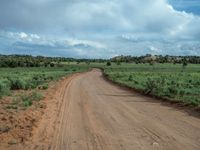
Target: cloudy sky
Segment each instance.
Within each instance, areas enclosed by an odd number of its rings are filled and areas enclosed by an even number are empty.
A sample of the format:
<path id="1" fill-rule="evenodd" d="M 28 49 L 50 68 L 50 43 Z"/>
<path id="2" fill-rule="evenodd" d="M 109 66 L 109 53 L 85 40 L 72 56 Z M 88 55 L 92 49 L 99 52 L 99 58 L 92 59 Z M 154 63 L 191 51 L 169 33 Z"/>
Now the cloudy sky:
<path id="1" fill-rule="evenodd" d="M 200 55 L 200 0 L 33 0 L 0 0 L 0 54 L 26 54 L 52 56 L 76 57 L 81 58 L 85 57 L 90 58 L 107 58 L 119 55 L 144 55 L 148 53 L 152 54 L 187 55 Z"/>

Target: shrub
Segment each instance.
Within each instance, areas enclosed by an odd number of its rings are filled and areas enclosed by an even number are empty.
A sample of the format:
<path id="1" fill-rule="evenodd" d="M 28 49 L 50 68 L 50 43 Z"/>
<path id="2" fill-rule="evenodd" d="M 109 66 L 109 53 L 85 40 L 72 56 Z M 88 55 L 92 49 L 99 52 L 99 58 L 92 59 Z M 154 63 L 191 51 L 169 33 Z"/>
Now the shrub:
<path id="1" fill-rule="evenodd" d="M 12 107 L 12 109 L 16 107 L 16 105 L 18 105 L 24 107 L 30 107 L 32 105 L 33 101 L 38 101 L 42 99 L 43 97 L 44 96 L 40 93 L 36 91 L 31 92 L 33 93 L 25 94 L 21 94 L 17 96 L 17 97 L 13 99 L 12 105 L 13 106 L 9 108 L 11 109 Z"/>
<path id="2" fill-rule="evenodd" d="M 152 79 L 148 78 L 146 82 L 146 86 L 145 93 L 148 94 L 152 93 L 153 91 L 156 87 L 156 82 Z"/>
<path id="3" fill-rule="evenodd" d="M 49 86 L 48 83 L 46 83 L 42 85 L 38 88 L 44 90 L 48 89 Z"/>
<path id="4" fill-rule="evenodd" d="M 19 100 L 17 101 L 21 102 L 21 105 L 25 107 L 28 107 L 32 105 L 32 101 L 29 95 L 25 94 L 19 96 Z"/>
<path id="5" fill-rule="evenodd" d="M 43 96 L 40 92 L 34 91 L 30 94 L 30 99 L 33 101 L 38 101 L 42 99 L 43 97 Z"/>
<path id="6" fill-rule="evenodd" d="M 177 96 L 178 92 L 177 87 L 173 85 L 172 85 L 168 87 L 169 92 L 171 97 L 175 97 L 176 94 Z"/>
<path id="7" fill-rule="evenodd" d="M 10 80 L 10 86 L 11 90 L 14 90 L 25 89 L 25 83 L 26 85 L 25 81 L 24 81 L 21 79 L 16 78 L 12 78 L 8 80 Z"/>
<path id="8" fill-rule="evenodd" d="M 106 66 L 107 64 L 107 66 L 111 66 L 111 62 L 107 62 Z"/>
<path id="9" fill-rule="evenodd" d="M 54 63 L 50 63 L 50 67 L 54 67 L 56 65 Z"/>
<path id="10" fill-rule="evenodd" d="M 133 76 L 131 75 L 129 75 L 128 81 L 133 81 Z"/>
<path id="11" fill-rule="evenodd" d="M 67 68 L 63 70 L 66 71 L 66 72 L 70 70 Z"/>
<path id="12" fill-rule="evenodd" d="M 179 92 L 179 95 L 182 96 L 186 93 L 185 92 L 182 88 Z"/>
<path id="13" fill-rule="evenodd" d="M 196 98 L 192 98 L 190 104 L 194 106 L 198 106 L 200 104 L 200 100 L 199 100 Z"/>
<path id="14" fill-rule="evenodd" d="M 2 81 L 0 81 L 0 98 L 5 95 L 8 95 L 10 93 L 10 89 L 9 89 L 8 85 L 7 85 Z"/>

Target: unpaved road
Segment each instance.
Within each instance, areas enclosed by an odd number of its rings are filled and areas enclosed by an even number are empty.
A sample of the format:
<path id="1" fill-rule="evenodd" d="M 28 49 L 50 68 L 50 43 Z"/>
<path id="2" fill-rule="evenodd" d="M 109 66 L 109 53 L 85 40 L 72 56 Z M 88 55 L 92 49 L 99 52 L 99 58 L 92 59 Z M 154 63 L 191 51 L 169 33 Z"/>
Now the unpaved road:
<path id="1" fill-rule="evenodd" d="M 149 150 L 153 149 L 176 150 L 200 150 L 200 119 L 196 117 L 188 115 L 188 113 L 163 104 L 160 102 L 123 89 L 109 83 L 103 79 L 102 74 L 100 70 L 95 69 L 87 73 L 78 75 L 69 81 L 65 87 L 63 94 L 61 93 L 62 104 L 60 108 L 57 127 L 55 128 L 54 135 L 48 148 L 54 150 Z"/>

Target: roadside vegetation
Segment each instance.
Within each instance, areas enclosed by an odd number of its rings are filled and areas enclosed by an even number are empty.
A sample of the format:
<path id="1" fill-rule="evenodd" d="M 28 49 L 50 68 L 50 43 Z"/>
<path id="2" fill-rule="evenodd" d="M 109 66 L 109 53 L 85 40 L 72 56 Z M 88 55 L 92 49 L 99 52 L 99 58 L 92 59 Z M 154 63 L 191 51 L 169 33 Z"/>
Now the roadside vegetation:
<path id="1" fill-rule="evenodd" d="M 139 64 L 131 63 L 133 64 L 125 63 L 121 64 L 120 66 L 114 63 L 109 67 L 105 67 L 105 73 L 108 77 L 110 79 L 116 82 L 141 91 L 142 92 L 147 95 L 151 95 L 167 99 L 172 101 L 176 101 L 181 102 L 185 104 L 196 106 L 200 106 L 200 65 L 196 64 L 187 64 L 187 66 L 185 61 L 184 64 L 160 63 L 148 64 L 149 63 L 143 64 Z"/>
<path id="2" fill-rule="evenodd" d="M 70 74 L 78 72 L 82 72 L 87 70 L 90 68 L 87 66 L 79 66 L 67 65 L 69 66 L 57 67 L 30 67 L 22 68 L 24 67 L 10 68 L 0 68 L 0 99 L 4 96 L 12 95 L 13 90 L 14 91 L 19 91 L 20 94 L 23 91 L 29 91 L 37 89 L 42 90 L 48 89 L 49 85 L 49 82 L 57 80 L 64 76 L 66 76 Z M 22 100 L 24 105 L 29 106 L 31 105 L 31 100 Z M 20 96 L 21 99 L 29 99 L 29 97 L 27 96 Z"/>
<path id="3" fill-rule="evenodd" d="M 167 56 L 155 55 L 155 56 L 147 54 L 147 55 L 138 57 L 134 56 L 119 56 L 109 59 L 79 59 L 56 57 L 45 57 L 39 56 L 35 57 L 27 55 L 0 55 L 0 98 L 6 95 L 12 95 L 12 91 L 19 90 L 23 90 L 27 91 L 36 89 L 43 90 L 47 89 L 50 81 L 56 80 L 62 77 L 75 72 L 82 72 L 94 67 L 103 69 L 108 78 L 116 82 L 141 91 L 147 95 L 151 95 L 174 101 L 182 102 L 189 105 L 200 106 L 200 57 L 196 56 Z"/>
<path id="4" fill-rule="evenodd" d="M 59 84 L 55 84 L 58 80 L 63 79 L 67 76 L 74 73 L 87 71 L 91 68 L 87 63 L 77 65 L 75 61 L 71 61 L 74 59 L 61 58 L 41 57 L 40 56 L 36 57 L 23 55 L 12 55 L 8 56 L 4 55 L 0 55 L 0 138 L 1 144 L 6 144 L 13 145 L 23 143 L 32 136 L 32 132 L 37 123 L 40 119 L 48 105 L 47 104 L 56 105 L 56 99 L 54 104 L 49 101 L 49 97 L 53 95 L 55 90 L 53 89 Z"/>
<path id="5" fill-rule="evenodd" d="M 53 83 L 55 81 L 74 73 L 87 71 L 93 68 L 101 68 L 109 79 L 117 83 L 140 91 L 147 95 L 156 96 L 167 100 L 179 102 L 185 104 L 194 106 L 199 108 L 200 104 L 200 57 L 192 56 L 153 56 L 149 55 L 138 57 L 124 56 L 120 56 L 105 60 L 103 59 L 79 59 L 54 57 L 46 57 L 38 56 L 36 57 L 24 55 L 0 55 L 0 136 L 0 140 L 8 143 L 9 144 L 16 144 L 24 141 L 31 136 L 31 132 L 36 122 L 42 114 L 45 107 L 50 103 L 41 100 L 54 88 L 47 90 Z"/>

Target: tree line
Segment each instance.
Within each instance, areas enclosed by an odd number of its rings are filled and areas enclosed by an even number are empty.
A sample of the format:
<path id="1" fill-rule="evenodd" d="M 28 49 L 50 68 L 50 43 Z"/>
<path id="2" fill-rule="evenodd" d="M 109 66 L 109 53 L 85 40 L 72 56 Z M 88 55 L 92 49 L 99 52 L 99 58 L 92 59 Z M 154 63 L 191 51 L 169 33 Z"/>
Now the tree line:
<path id="1" fill-rule="evenodd" d="M 114 62 L 118 63 L 119 62 L 124 62 L 131 63 L 133 62 L 137 64 L 138 63 L 169 63 L 179 64 L 186 63 L 196 64 L 200 64 L 200 56 L 176 56 L 164 55 L 166 56 L 158 55 L 154 55 L 148 54 L 144 56 L 122 56 L 124 55 L 118 56 L 111 58 L 111 61 Z"/>
<path id="2" fill-rule="evenodd" d="M 63 63 L 77 62 L 77 64 L 84 62 L 88 64 L 90 64 L 90 62 L 97 62 L 101 63 L 107 61 L 104 59 L 77 59 L 73 58 L 57 57 L 48 57 L 40 56 L 22 55 L 0 55 L 0 67 L 9 67 L 13 68 L 18 67 L 48 67 L 63 66 Z"/>
<path id="3" fill-rule="evenodd" d="M 184 64 L 190 63 L 193 64 L 200 64 L 200 56 L 173 56 L 165 55 L 167 56 L 157 55 L 152 55 L 148 54 L 144 56 L 122 56 L 124 55 L 114 57 L 110 59 L 77 59 L 73 58 L 57 57 L 47 57 L 41 56 L 21 55 L 0 55 L 0 67 L 13 67 L 11 68 L 18 67 L 48 67 L 63 66 L 63 62 L 64 63 L 76 62 L 78 64 L 83 62 L 89 65 L 90 63 L 95 62 L 99 63 L 112 62 L 119 64 L 122 62 L 131 63 L 137 63 L 135 64 L 142 63 L 151 63 L 149 64 L 158 63 L 172 63 L 177 64 L 175 63 Z M 111 64 L 106 64 L 109 65 Z"/>

